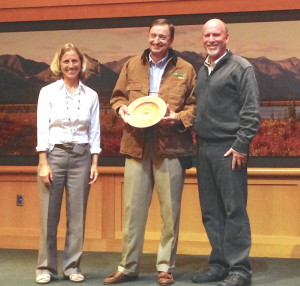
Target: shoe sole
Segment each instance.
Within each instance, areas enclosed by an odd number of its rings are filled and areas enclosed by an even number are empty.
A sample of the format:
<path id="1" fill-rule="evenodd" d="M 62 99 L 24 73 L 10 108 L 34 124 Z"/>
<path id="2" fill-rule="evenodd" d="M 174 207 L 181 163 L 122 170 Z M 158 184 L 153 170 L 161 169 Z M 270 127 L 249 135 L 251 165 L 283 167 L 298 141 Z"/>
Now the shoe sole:
<path id="1" fill-rule="evenodd" d="M 101 284 L 105 285 L 109 285 L 120 284 L 124 283 L 138 280 L 138 276 L 128 276 L 126 279 L 120 282 L 104 282 Z"/>

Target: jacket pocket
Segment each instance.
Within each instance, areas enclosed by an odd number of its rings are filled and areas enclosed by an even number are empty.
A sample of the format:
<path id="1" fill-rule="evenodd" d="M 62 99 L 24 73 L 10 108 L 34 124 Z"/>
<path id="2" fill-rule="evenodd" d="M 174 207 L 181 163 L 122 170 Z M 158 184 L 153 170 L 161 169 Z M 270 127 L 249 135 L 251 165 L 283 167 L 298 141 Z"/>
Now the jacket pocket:
<path id="1" fill-rule="evenodd" d="M 141 91 L 142 87 L 143 86 L 139 83 L 134 83 L 134 82 L 132 83 L 128 83 L 126 90 L 129 91 Z"/>
<path id="2" fill-rule="evenodd" d="M 129 102 L 130 103 L 139 98 L 147 95 L 148 91 L 144 90 L 142 84 L 137 82 L 129 82 L 126 88 L 128 94 Z"/>

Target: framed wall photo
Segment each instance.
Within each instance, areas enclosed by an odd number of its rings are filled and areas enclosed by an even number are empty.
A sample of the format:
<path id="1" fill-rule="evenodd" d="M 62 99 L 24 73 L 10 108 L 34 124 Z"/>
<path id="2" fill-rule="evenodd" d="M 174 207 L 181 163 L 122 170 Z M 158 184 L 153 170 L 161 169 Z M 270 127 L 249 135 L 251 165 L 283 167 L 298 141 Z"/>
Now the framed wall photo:
<path id="1" fill-rule="evenodd" d="M 74 44 L 85 54 L 89 64 L 89 74 L 85 83 L 98 92 L 101 108 L 101 141 L 103 151 L 100 160 L 101 165 L 122 165 L 124 160 L 119 154 L 119 145 L 122 133 L 123 125 L 110 108 L 109 102 L 110 96 L 124 62 L 132 56 L 139 54 L 148 46 L 147 38 L 148 28 L 155 17 L 137 17 L 135 18 L 99 19 L 12 23 L 2 23 L 0 29 L 1 44 L 0 49 L 0 165 L 37 165 L 36 142 L 36 106 L 40 89 L 53 81 L 49 65 L 56 50 L 69 41 Z M 248 59 L 254 67 L 259 85 L 261 104 L 261 125 L 259 133 L 254 139 L 251 145 L 249 165 L 259 167 L 300 167 L 300 38 L 295 36 L 300 29 L 300 11 L 278 11 L 274 12 L 210 14 L 165 16 L 175 24 L 175 39 L 173 45 L 179 56 L 190 62 L 197 71 L 204 61 L 205 55 L 201 42 L 201 24 L 211 18 L 220 18 L 227 23 L 230 35 L 228 47 L 235 53 Z"/>

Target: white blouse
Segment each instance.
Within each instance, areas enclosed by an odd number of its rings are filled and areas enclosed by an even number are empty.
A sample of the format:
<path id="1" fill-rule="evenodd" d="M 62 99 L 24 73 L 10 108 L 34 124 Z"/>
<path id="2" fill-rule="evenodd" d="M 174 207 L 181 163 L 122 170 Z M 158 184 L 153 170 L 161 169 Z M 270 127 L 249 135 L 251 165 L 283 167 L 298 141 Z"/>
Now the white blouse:
<path id="1" fill-rule="evenodd" d="M 37 111 L 37 145 L 36 149 L 38 152 L 43 151 L 51 151 L 55 144 L 60 144 L 68 142 L 77 143 L 89 143 L 92 154 L 97 154 L 101 152 L 100 143 L 100 133 L 99 102 L 97 93 L 93 90 L 80 82 L 76 91 L 72 95 L 68 92 L 63 80 L 61 79 L 42 88 L 39 95 Z"/>

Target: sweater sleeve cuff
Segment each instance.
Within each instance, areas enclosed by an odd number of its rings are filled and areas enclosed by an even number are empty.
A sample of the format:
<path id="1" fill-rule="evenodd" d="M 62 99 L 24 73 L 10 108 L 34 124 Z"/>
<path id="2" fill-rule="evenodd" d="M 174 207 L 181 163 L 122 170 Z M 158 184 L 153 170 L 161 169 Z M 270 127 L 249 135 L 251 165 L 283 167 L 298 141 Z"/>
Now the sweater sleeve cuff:
<path id="1" fill-rule="evenodd" d="M 244 154 L 248 154 L 249 152 L 249 144 L 241 143 L 237 138 L 233 144 L 231 148 L 237 152 Z"/>

